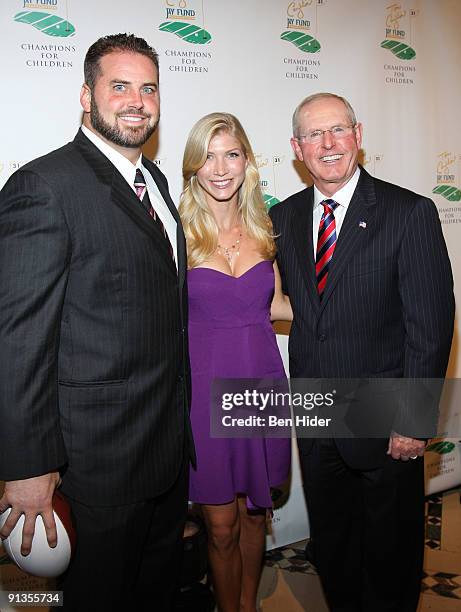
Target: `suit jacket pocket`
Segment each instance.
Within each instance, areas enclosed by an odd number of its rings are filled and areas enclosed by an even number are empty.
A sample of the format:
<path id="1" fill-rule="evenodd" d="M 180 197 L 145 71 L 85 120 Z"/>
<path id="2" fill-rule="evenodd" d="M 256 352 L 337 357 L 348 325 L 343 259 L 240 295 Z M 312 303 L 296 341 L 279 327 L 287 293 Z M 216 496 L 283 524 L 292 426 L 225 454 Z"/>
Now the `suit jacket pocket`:
<path id="1" fill-rule="evenodd" d="M 128 382 L 124 379 L 118 379 L 116 380 L 85 381 L 71 380 L 59 380 L 59 385 L 61 386 L 75 388 L 87 388 L 109 386 L 118 385 L 122 385 Z"/>
<path id="2" fill-rule="evenodd" d="M 70 471 L 86 472 L 92 469 L 98 470 L 100 463 L 104 463 L 115 452 L 118 445 L 122 444 L 126 425 L 130 418 L 130 414 L 128 410 L 128 384 L 125 380 L 115 381 L 81 382 L 72 381 L 59 383 L 59 399 L 61 426 L 69 459 L 69 467 Z"/>
<path id="3" fill-rule="evenodd" d="M 370 274 L 375 274 L 389 267 L 392 263 L 392 257 L 387 257 L 379 259 L 365 259 L 362 255 L 360 258 L 354 259 L 347 265 L 344 275 L 344 277 L 349 277 L 360 276 Z"/>
<path id="4" fill-rule="evenodd" d="M 356 265 L 346 270 L 345 275 L 344 273 L 344 278 L 349 278 L 357 276 L 360 276 L 377 273 L 383 270 L 385 266 L 381 264 L 381 265 L 378 264 L 375 266 L 368 264 L 364 264 L 360 266 Z"/>

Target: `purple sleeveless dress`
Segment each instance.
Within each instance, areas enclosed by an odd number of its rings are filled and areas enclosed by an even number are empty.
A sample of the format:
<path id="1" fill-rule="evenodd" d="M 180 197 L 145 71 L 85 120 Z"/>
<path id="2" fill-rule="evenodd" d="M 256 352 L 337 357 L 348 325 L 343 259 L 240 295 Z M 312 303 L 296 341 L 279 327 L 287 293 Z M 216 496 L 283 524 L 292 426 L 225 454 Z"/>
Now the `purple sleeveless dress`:
<path id="1" fill-rule="evenodd" d="M 268 508 L 272 506 L 270 487 L 280 485 L 289 476 L 291 440 L 279 438 L 210 438 L 210 385 L 213 378 L 285 378 L 284 369 L 269 316 L 269 310 L 274 288 L 274 273 L 271 261 L 261 261 L 238 278 L 207 268 L 196 268 L 188 271 L 189 311 L 189 343 L 192 377 L 192 394 L 191 419 L 197 455 L 197 470 L 191 468 L 189 499 L 194 502 L 206 504 L 222 504 L 231 502 L 237 494 L 245 494 L 248 508 Z"/>

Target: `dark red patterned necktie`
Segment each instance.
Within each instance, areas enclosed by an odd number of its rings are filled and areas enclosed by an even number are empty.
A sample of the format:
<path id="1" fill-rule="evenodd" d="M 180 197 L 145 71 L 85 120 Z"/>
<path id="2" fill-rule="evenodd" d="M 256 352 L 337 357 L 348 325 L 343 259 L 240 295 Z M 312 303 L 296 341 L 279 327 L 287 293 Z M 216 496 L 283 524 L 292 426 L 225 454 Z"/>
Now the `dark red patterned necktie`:
<path id="1" fill-rule="evenodd" d="M 135 178 L 134 185 L 137 196 L 141 202 L 142 205 L 151 217 L 158 225 L 169 245 L 170 252 L 173 259 L 174 259 L 174 252 L 164 225 L 153 207 L 149 197 L 144 177 L 141 170 L 137 167 Z"/>
<path id="2" fill-rule="evenodd" d="M 334 210 L 339 204 L 331 199 L 327 199 L 321 202 L 324 209 L 321 219 L 318 232 L 318 238 L 316 254 L 316 272 L 318 293 L 321 300 L 326 285 L 330 264 L 336 244 L 336 226 L 334 214 Z"/>

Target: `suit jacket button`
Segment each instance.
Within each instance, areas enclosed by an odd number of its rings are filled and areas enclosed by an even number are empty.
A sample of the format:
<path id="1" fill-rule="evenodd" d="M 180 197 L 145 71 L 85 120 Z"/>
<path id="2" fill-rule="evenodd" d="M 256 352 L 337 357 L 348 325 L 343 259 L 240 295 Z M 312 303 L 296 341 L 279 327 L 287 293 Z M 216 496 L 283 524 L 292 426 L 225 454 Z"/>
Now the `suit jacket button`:
<path id="1" fill-rule="evenodd" d="M 321 343 L 322 342 L 326 341 L 327 337 L 325 333 L 324 335 L 323 333 L 318 335 L 318 339 Z"/>

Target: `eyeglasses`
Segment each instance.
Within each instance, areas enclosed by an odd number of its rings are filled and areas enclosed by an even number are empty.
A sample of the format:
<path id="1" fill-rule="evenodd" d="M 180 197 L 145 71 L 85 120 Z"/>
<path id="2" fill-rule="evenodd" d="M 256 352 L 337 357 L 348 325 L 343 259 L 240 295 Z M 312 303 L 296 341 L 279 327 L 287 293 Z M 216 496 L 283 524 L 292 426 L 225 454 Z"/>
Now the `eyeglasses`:
<path id="1" fill-rule="evenodd" d="M 300 142 L 306 142 L 310 144 L 315 144 L 320 142 L 326 132 L 329 132 L 331 136 L 334 140 L 340 140 L 350 135 L 357 124 L 353 125 L 341 125 L 333 126 L 332 128 L 324 130 L 317 129 L 311 131 L 304 135 L 295 138 L 296 141 Z"/>

